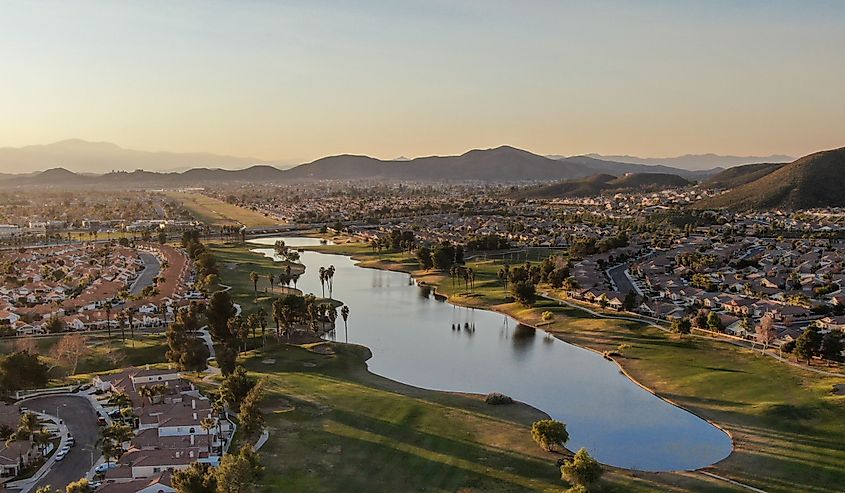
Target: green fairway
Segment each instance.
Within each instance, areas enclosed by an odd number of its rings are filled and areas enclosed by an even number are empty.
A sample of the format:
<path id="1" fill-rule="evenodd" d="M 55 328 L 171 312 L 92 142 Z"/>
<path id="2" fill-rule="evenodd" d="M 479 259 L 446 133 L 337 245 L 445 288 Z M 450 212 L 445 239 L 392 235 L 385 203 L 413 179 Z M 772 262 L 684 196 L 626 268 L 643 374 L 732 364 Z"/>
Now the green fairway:
<path id="1" fill-rule="evenodd" d="M 331 348 L 320 352 L 297 346 L 275 345 L 246 359 L 247 368 L 266 381 L 267 395 L 263 404 L 271 436 L 261 453 L 268 466 L 262 489 L 267 492 L 399 491 L 468 492 L 560 492 L 566 487 L 554 462 L 559 456 L 541 451 L 530 438 L 529 424 L 545 415 L 524 405 L 489 406 L 480 397 L 428 391 L 403 385 L 365 372 L 364 361 L 369 351 L 359 346 L 323 343 L 320 348 Z M 599 491 L 674 491 L 695 490 L 720 491 L 712 481 L 685 475 L 642 475 L 638 477 L 612 470 L 607 472 Z"/>
<path id="2" fill-rule="evenodd" d="M 248 227 L 277 226 L 280 222 L 259 212 L 244 208 L 203 194 L 190 192 L 166 192 L 165 195 L 180 202 L 196 219 L 213 226 L 227 226 L 240 225 Z"/>

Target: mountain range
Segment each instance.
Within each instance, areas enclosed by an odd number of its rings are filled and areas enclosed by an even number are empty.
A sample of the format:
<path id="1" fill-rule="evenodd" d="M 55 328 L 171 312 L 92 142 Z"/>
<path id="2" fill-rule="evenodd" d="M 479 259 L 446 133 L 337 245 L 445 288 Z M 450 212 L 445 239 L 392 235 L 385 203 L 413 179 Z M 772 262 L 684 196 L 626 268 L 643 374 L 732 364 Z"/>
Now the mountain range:
<path id="1" fill-rule="evenodd" d="M 61 168 L 80 173 L 107 173 L 113 170 L 133 170 L 137 169 L 154 170 L 184 170 L 199 166 L 221 168 L 238 169 L 267 161 L 255 158 L 227 156 L 203 153 L 150 152 L 127 149 L 108 142 L 91 142 L 79 139 L 70 139 L 50 144 L 19 147 L 0 147 L 0 170 L 15 170 L 19 173 L 31 173 L 50 168 Z"/>
<path id="2" fill-rule="evenodd" d="M 605 161 L 585 156 L 552 159 L 508 146 L 501 146 L 493 149 L 472 150 L 458 156 L 436 156 L 397 160 L 382 160 L 366 156 L 348 155 L 331 156 L 287 169 L 282 169 L 268 165 L 254 165 L 232 170 L 216 168 L 192 168 L 182 172 L 153 172 L 139 168 L 134 171 L 112 171 L 102 174 L 81 174 L 63 167 L 55 167 L 42 172 L 0 176 L 0 186 L 44 185 L 59 186 L 91 185 L 140 187 L 189 186 L 223 182 L 268 182 L 330 180 L 454 181 L 483 181 L 500 182 L 568 180 L 603 173 L 619 176 L 629 173 L 660 172 L 677 174 L 692 179 L 700 179 L 708 175 L 704 172 L 695 172 L 663 166 L 653 166 Z M 107 155 L 106 149 L 126 151 L 129 161 L 136 164 L 147 158 L 145 154 L 160 154 L 125 150 L 110 144 L 90 144 L 92 148 L 101 149 L 100 157 Z M 208 159 L 225 159 L 225 157 L 204 155 L 179 155 L 182 162 L 202 156 Z M 23 165 L 0 162 L 5 169 L 21 169 Z M 89 148 L 82 142 L 64 142 L 74 148 Z M 120 155 L 112 155 L 112 165 L 123 163 Z M 91 155 L 87 151 L 77 155 Z"/>

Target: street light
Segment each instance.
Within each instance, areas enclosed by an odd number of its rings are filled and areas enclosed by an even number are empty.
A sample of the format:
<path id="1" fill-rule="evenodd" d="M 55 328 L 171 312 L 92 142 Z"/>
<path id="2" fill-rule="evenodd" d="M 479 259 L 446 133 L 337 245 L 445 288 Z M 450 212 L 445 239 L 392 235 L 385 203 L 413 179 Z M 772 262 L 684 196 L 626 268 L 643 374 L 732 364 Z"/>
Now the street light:
<path id="1" fill-rule="evenodd" d="M 56 417 L 59 422 L 59 424 L 61 424 L 61 420 L 59 416 L 59 408 L 62 407 L 67 407 L 67 405 L 66 403 L 59 404 L 57 404 L 56 409 Z"/>

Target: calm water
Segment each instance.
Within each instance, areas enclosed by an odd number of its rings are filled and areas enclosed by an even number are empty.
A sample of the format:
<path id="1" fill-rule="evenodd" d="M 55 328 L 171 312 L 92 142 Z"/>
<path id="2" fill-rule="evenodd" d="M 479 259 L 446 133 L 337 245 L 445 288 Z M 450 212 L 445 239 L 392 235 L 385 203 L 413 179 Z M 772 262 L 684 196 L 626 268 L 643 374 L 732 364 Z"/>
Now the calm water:
<path id="1" fill-rule="evenodd" d="M 334 297 L 350 305 L 349 329 L 346 335 L 340 316 L 334 338 L 368 346 L 374 355 L 367 363 L 371 372 L 411 385 L 438 390 L 482 393 L 501 392 L 529 404 L 566 423 L 571 437 L 567 445 L 573 451 L 585 446 L 600 462 L 626 468 L 649 471 L 691 470 L 713 464 L 731 454 L 731 441 L 725 433 L 705 421 L 654 396 L 620 373 L 618 367 L 595 353 L 560 341 L 541 331 L 519 324 L 509 317 L 489 311 L 458 307 L 435 299 L 428 288 L 415 286 L 408 274 L 356 267 L 350 257 L 305 251 L 300 259 L 308 268 L 297 286 L 305 292 L 321 293 L 318 267 L 335 265 Z M 319 240 L 308 238 L 283 238 L 289 246 L 317 245 Z M 271 246 L 278 237 L 253 240 Z M 273 257 L 273 249 L 257 248 L 261 252 Z M 452 324 L 459 324 L 462 330 L 452 330 Z M 475 328 L 466 331 L 464 323 Z"/>

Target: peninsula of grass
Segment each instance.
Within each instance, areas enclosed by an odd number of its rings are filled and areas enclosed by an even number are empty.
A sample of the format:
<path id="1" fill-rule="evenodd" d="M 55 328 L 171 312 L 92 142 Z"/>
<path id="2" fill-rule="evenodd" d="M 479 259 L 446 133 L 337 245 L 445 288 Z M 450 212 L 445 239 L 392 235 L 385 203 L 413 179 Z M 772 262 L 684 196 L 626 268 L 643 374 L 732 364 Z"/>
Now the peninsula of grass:
<path id="1" fill-rule="evenodd" d="M 530 438 L 529 427 L 534 420 L 547 418 L 542 412 L 525 405 L 492 406 L 484 403 L 483 396 L 437 392 L 411 387 L 368 373 L 365 363 L 370 351 L 360 346 L 328 343 L 311 346 L 270 344 L 264 350 L 256 350 L 243 360 L 248 370 L 265 381 L 266 396 L 262 404 L 271 438 L 260 451 L 267 468 L 259 491 L 314 492 L 353 491 L 391 492 L 396 491 L 471 492 L 560 492 L 566 488 L 555 462 L 560 455 L 543 452 Z M 685 475 L 632 474 L 609 468 L 598 491 L 724 491 L 710 478 Z"/>
<path id="2" fill-rule="evenodd" d="M 622 356 L 614 358 L 631 377 L 657 394 L 717 424 L 732 435 L 735 449 L 731 456 L 705 471 L 771 492 L 841 492 L 845 478 L 845 397 L 831 392 L 835 385 L 844 383 L 842 378 L 825 376 L 781 363 L 758 352 L 710 339 L 691 336 L 682 339 L 646 324 L 595 317 L 582 310 L 549 300 L 540 300 L 531 308 L 509 302 L 508 294 L 496 274 L 500 264 L 494 261 L 469 262 L 476 273 L 475 287 L 470 291 L 444 273 L 419 271 L 413 256 L 407 253 L 380 253 L 363 244 L 341 244 L 308 248 L 326 253 L 353 255 L 363 266 L 411 272 L 418 280 L 434 286 L 453 303 L 490 309 L 509 314 L 521 322 L 536 326 L 543 324 L 543 329 L 568 342 L 601 352 L 623 347 Z M 657 475 L 662 483 L 669 477 L 703 477 L 700 473 L 665 474 Z M 555 315 L 550 323 L 542 323 L 541 313 L 550 311 Z M 731 483 L 721 482 L 719 486 L 731 491 Z M 657 489 L 665 490 L 667 485 L 661 484 Z M 654 475 L 640 475 L 643 479 Z"/>

